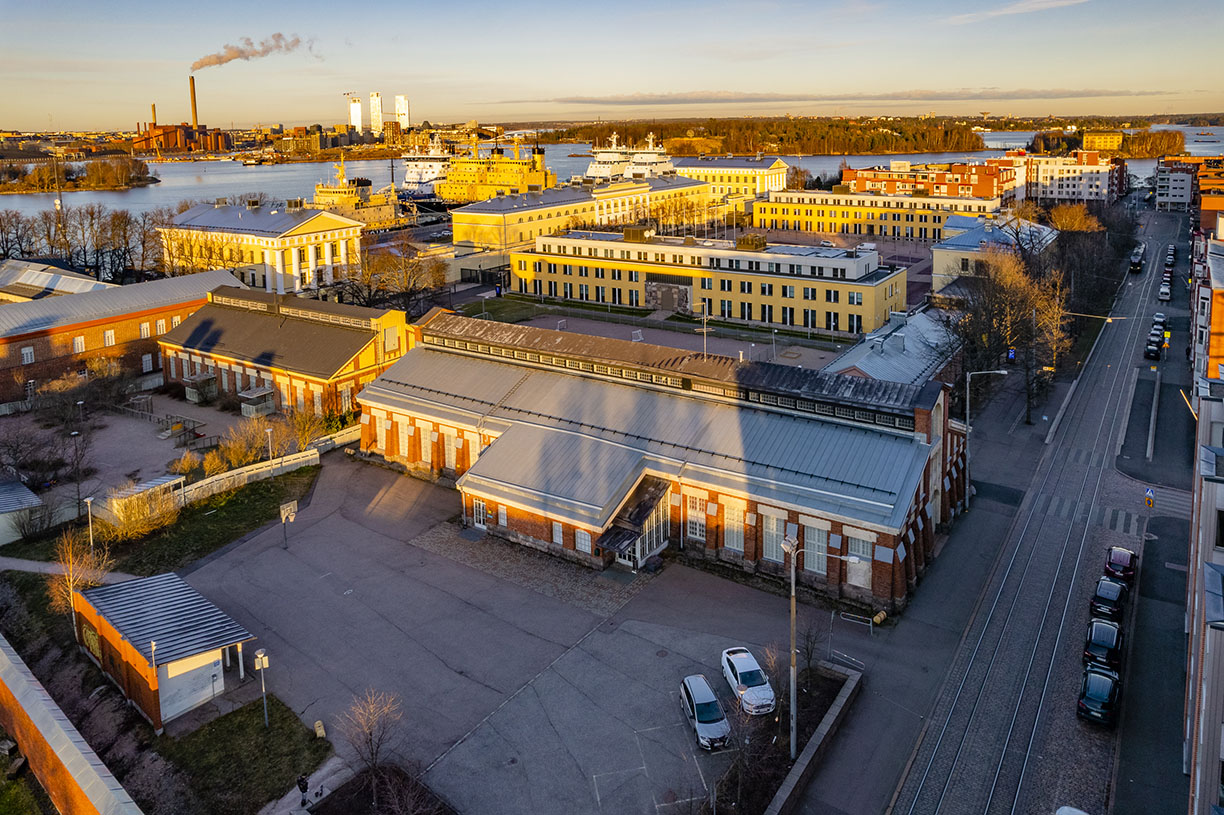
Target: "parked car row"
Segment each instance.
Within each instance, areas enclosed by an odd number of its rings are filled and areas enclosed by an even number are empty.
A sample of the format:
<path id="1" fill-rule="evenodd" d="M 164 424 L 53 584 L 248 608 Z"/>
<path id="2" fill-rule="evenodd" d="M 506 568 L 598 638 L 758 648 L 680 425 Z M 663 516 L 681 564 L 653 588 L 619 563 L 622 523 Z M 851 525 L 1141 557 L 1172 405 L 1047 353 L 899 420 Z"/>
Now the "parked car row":
<path id="1" fill-rule="evenodd" d="M 1144 351 L 1145 359 L 1160 360 L 1162 356 L 1162 351 L 1165 341 L 1164 335 L 1167 325 L 1167 319 L 1164 313 L 1158 312 L 1153 315 L 1153 321 Z"/>
<path id="2" fill-rule="evenodd" d="M 695 674 L 683 678 L 679 694 L 682 713 L 693 729 L 698 746 L 710 750 L 729 746 L 731 733 L 730 723 L 715 692 L 703 674 Z M 733 694 L 734 704 L 746 714 L 755 716 L 771 713 L 776 709 L 776 697 L 768 678 L 748 648 L 738 646 L 722 651 L 720 663 L 723 676 Z"/>
<path id="3" fill-rule="evenodd" d="M 1089 605 L 1090 618 L 1085 637 L 1082 661 L 1084 668 L 1081 690 L 1076 715 L 1086 720 L 1113 726 L 1116 722 L 1121 700 L 1125 640 L 1123 628 L 1129 594 L 1138 567 L 1138 555 L 1132 550 L 1116 546 L 1107 553 L 1103 575 L 1098 580 Z"/>

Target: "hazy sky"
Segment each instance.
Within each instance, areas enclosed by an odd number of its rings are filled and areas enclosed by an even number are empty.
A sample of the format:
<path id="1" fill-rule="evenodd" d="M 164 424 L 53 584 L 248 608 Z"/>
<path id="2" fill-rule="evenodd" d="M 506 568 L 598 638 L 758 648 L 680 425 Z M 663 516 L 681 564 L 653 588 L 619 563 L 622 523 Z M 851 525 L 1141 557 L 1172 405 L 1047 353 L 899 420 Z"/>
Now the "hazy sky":
<path id="1" fill-rule="evenodd" d="M 1220 28 L 1215 3 L 1203 0 L 1039 0 L 850 0 L 778 2 L 666 0 L 662 2 L 379 2 L 280 2 L 81 0 L 0 1 L 0 130 L 131 128 L 149 119 L 149 103 L 157 102 L 159 122 L 190 120 L 187 80 L 192 64 L 229 46 L 292 44 L 297 48 L 196 69 L 200 123 L 218 127 L 342 122 L 348 117 L 343 93 L 381 91 L 385 116 L 393 113 L 395 94 L 409 95 L 415 121 L 573 119 L 791 114 L 1007 113 L 1011 114 L 1204 112 L 1224 110 L 1224 89 L 1214 57 Z M 1172 20 L 1176 36 L 1153 35 Z"/>

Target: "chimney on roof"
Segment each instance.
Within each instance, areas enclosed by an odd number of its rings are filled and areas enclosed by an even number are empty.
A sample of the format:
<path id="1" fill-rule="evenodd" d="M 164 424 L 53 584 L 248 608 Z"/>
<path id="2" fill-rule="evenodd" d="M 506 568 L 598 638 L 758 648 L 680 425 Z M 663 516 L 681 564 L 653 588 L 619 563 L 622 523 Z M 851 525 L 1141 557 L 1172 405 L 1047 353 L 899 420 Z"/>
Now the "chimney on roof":
<path id="1" fill-rule="evenodd" d="M 246 202 L 246 210 L 251 211 L 258 209 L 260 205 L 259 201 L 256 199 L 248 199 Z"/>
<path id="2" fill-rule="evenodd" d="M 215 208 L 222 208 L 228 204 L 228 199 L 223 197 L 215 198 L 214 205 Z"/>
<path id="3" fill-rule="evenodd" d="M 150 128 L 156 127 L 157 122 L 156 119 L 156 104 L 152 102 L 151 107 L 151 117 Z"/>

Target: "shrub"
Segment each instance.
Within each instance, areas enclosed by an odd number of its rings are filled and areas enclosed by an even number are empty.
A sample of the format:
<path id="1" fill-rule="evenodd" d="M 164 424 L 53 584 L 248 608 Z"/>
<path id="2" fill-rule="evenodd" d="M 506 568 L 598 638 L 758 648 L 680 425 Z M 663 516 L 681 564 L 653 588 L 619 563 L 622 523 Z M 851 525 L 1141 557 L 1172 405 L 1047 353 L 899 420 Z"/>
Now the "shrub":
<path id="1" fill-rule="evenodd" d="M 225 457 L 217 450 L 212 450 L 205 454 L 203 458 L 203 472 L 206 477 L 210 477 L 227 471 L 229 467 Z"/>
<path id="2" fill-rule="evenodd" d="M 189 476 L 202 466 L 202 459 L 200 455 L 190 450 L 185 450 L 180 458 L 171 464 L 169 468 L 170 472 L 181 475 Z"/>
<path id="3" fill-rule="evenodd" d="M 121 494 L 134 486 L 131 481 L 109 492 L 107 504 L 111 518 L 99 522 L 100 535 L 104 540 L 129 541 L 140 539 L 177 520 L 180 509 L 178 499 L 171 490 L 162 488 L 148 490 L 134 495 L 120 498 Z"/>

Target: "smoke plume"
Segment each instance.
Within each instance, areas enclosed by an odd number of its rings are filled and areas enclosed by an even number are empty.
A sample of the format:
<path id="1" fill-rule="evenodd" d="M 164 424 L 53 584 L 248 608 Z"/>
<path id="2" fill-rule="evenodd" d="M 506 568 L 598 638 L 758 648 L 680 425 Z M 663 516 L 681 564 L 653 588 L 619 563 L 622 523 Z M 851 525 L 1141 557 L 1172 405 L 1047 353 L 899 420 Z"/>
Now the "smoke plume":
<path id="1" fill-rule="evenodd" d="M 221 51 L 201 57 L 192 64 L 190 70 L 194 71 L 207 67 L 222 65 L 235 60 L 248 60 L 267 56 L 276 52 L 287 53 L 291 52 L 302 46 L 302 40 L 296 34 L 288 38 L 278 31 L 256 45 L 250 38 L 241 38 L 239 45 L 226 44 Z"/>

